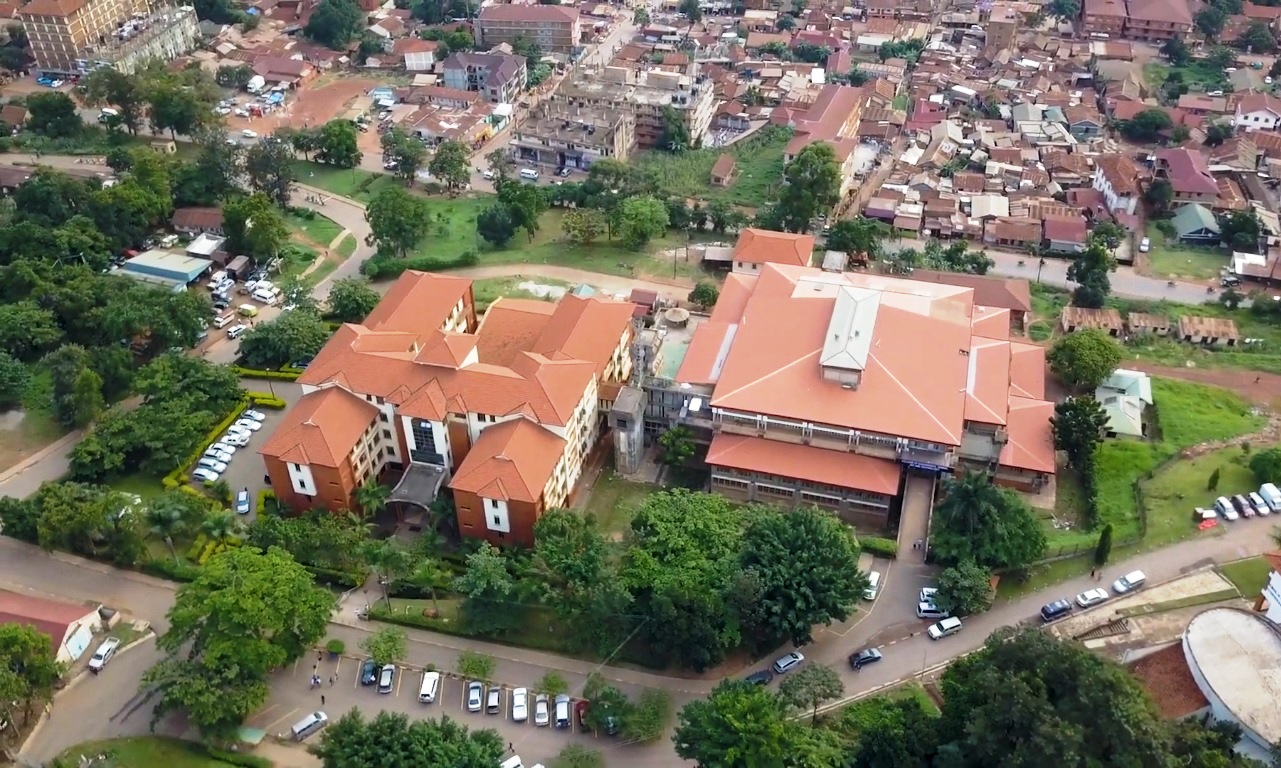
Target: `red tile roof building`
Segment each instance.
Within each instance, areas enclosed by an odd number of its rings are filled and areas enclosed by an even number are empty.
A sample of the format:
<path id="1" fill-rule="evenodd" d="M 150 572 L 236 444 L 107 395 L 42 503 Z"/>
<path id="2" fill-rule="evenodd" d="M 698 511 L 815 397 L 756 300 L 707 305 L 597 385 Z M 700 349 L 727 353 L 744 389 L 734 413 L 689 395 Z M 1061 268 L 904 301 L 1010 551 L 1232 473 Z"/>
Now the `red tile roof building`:
<path id="1" fill-rule="evenodd" d="M 444 483 L 452 487 L 461 534 L 506 544 L 532 545 L 534 524 L 545 509 L 564 506 L 598 437 L 601 407 L 607 408 L 630 373 L 633 303 L 567 295 L 560 303 L 499 299 L 478 323 L 470 280 L 412 271 L 404 273 L 363 324 L 344 324 L 298 380 L 304 392 L 261 449 L 275 493 L 284 504 L 298 510 L 321 506 L 332 511 L 353 508 L 355 492 L 363 483 L 388 475 L 400 476 L 391 502 L 423 510 Z"/>
<path id="2" fill-rule="evenodd" d="M 978 306 L 973 288 L 855 273 L 834 274 L 803 266 L 765 263 L 758 275 L 730 274 L 710 320 L 697 328 L 675 379 L 678 383 L 711 388 L 708 402 L 714 434 L 708 456 L 713 489 L 739 499 L 819 504 L 871 525 L 884 525 L 905 467 L 934 472 L 969 467 L 994 472 L 996 481 L 1022 488 L 1040 487 L 1056 469 L 1049 421 L 1054 405 L 1045 399 L 1044 349 L 1010 339 L 1010 309 Z"/>

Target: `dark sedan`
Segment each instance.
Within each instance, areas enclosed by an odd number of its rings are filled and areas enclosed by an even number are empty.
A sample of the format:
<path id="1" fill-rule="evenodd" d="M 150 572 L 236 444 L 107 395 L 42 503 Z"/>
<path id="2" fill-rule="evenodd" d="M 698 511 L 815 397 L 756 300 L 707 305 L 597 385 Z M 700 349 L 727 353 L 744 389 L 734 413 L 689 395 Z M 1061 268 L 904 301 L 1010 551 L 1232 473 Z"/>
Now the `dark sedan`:
<path id="1" fill-rule="evenodd" d="M 371 658 L 367 658 L 362 663 L 360 674 L 360 683 L 365 686 L 374 685 L 377 681 L 379 668 L 375 661 Z"/>
<path id="2" fill-rule="evenodd" d="M 858 671 L 864 666 L 880 661 L 884 657 L 879 648 L 867 648 L 859 651 L 850 655 L 848 659 L 851 669 Z"/>

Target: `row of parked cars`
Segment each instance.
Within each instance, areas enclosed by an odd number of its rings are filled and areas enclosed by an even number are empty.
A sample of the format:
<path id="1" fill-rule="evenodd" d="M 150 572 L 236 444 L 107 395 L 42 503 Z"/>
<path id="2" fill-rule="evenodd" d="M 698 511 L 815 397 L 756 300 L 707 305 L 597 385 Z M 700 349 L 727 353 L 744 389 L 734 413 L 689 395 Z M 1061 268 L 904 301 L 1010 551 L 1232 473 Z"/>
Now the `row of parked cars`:
<path id="1" fill-rule="evenodd" d="M 1258 491 L 1235 495 L 1231 497 L 1221 496 L 1216 499 L 1212 509 L 1196 508 L 1196 518 L 1201 521 L 1212 519 L 1221 519 L 1234 522 L 1242 517 L 1268 516 L 1273 513 L 1281 513 L 1281 491 L 1274 483 L 1263 483 Z"/>
<path id="2" fill-rule="evenodd" d="M 1110 599 L 1112 596 L 1106 589 L 1094 588 L 1080 593 L 1072 600 L 1064 598 L 1048 603 L 1040 609 L 1040 615 L 1043 622 L 1048 623 L 1067 617 L 1077 607 L 1084 609 L 1094 607 Z M 1112 585 L 1112 591 L 1117 595 L 1129 594 L 1142 588 L 1146 583 L 1146 576 L 1141 570 L 1135 570 L 1116 580 Z"/>
<path id="3" fill-rule="evenodd" d="M 240 418 L 230 425 L 224 435 L 208 447 L 197 462 L 192 474 L 193 478 L 204 483 L 213 483 L 218 481 L 227 468 L 238 449 L 248 446 L 254 434 L 261 429 L 266 417 L 263 412 L 251 409 L 243 412 Z M 242 502 L 238 495 L 236 506 L 238 513 L 248 514 L 248 492 L 244 490 L 243 509 Z"/>

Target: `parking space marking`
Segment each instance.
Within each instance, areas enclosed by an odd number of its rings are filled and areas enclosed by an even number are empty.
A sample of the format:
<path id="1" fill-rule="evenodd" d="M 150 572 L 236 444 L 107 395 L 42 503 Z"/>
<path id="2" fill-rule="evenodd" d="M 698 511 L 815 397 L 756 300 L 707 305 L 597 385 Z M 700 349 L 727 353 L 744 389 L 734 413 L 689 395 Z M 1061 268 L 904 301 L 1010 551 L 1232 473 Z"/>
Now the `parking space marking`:
<path id="1" fill-rule="evenodd" d="M 287 721 L 299 711 L 299 708 L 294 708 L 281 717 L 273 721 L 262 729 L 270 733 L 275 732 L 277 726 L 283 725 Z"/>
<path id="2" fill-rule="evenodd" d="M 403 682 L 408 672 L 402 668 L 401 672 L 396 677 L 396 684 L 394 693 L 395 697 L 399 697 Z"/>
<path id="3" fill-rule="evenodd" d="M 254 714 L 246 721 L 247 725 L 256 721 L 272 712 L 278 708 L 278 705 L 272 705 L 268 706 Z"/>

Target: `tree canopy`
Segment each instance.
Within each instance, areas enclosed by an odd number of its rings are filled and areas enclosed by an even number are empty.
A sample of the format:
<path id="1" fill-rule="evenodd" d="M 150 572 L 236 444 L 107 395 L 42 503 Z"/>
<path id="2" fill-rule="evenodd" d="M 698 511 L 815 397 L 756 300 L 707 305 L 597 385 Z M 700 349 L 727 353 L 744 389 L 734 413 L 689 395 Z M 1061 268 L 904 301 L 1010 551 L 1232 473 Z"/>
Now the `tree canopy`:
<path id="1" fill-rule="evenodd" d="M 832 147 L 824 142 L 815 142 L 802 149 L 784 169 L 784 183 L 778 194 L 778 201 L 766 214 L 767 220 L 778 224 L 777 228 L 789 232 L 809 232 L 813 222 L 819 214 L 825 214 L 839 202 L 841 172 Z"/>
<path id="2" fill-rule="evenodd" d="M 388 187 L 379 192 L 369 203 L 366 210 L 366 217 L 370 227 L 374 245 L 383 253 L 404 258 L 426 235 L 430 226 L 430 210 L 426 200 L 410 193 L 399 187 Z"/>
<path id="3" fill-rule="evenodd" d="M 505 742 L 493 729 L 471 730 L 446 716 L 439 719 L 410 719 L 405 715 L 382 711 L 369 720 L 356 708 L 323 730 L 315 752 L 325 768 L 365 768 L 376 765 L 382 768 L 417 768 L 421 766 L 455 766 L 459 768 L 490 768 L 499 764 L 505 753 Z"/>
<path id="4" fill-rule="evenodd" d="M 954 565 L 969 561 L 989 569 L 1018 568 L 1034 562 L 1043 556 L 1046 548 L 1046 539 L 1040 523 L 1025 502 L 1011 491 L 992 484 L 989 478 L 979 473 L 964 473 L 945 482 L 943 499 L 936 505 L 931 525 L 930 548 L 935 560 L 946 565 Z"/>
<path id="5" fill-rule="evenodd" d="M 1080 392 L 1092 392 L 1115 371 L 1122 359 L 1123 353 L 1119 343 L 1101 329 L 1085 329 L 1070 334 L 1055 342 L 1048 353 L 1047 358 L 1051 371 L 1068 386 Z"/>

